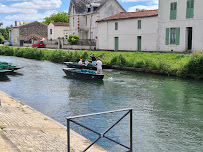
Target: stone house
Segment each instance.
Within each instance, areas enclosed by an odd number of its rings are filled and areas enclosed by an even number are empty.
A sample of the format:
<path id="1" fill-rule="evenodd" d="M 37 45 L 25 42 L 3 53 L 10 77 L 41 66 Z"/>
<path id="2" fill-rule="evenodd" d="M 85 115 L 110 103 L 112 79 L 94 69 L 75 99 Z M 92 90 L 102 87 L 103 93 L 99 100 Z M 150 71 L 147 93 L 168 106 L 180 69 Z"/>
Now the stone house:
<path id="1" fill-rule="evenodd" d="M 32 34 L 39 35 L 43 38 L 47 39 L 47 25 L 44 24 L 36 21 L 35 22 L 31 22 L 27 23 L 17 26 L 17 24 L 15 24 L 15 28 L 14 26 L 10 31 L 9 36 L 10 34 L 10 40 L 12 45 L 19 46 L 23 46 L 24 41 L 27 41 L 27 38 Z"/>
<path id="2" fill-rule="evenodd" d="M 76 35 L 80 36 L 80 39 L 97 39 L 98 35 L 97 33 L 97 29 L 98 29 L 96 21 L 116 14 L 120 12 L 125 12 L 124 8 L 121 6 L 117 0 L 70 0 L 69 10 L 68 14 L 70 25 L 70 34 Z"/>
<path id="3" fill-rule="evenodd" d="M 176 52 L 191 51 L 202 51 L 203 49 L 203 11 L 202 7 L 203 5 L 203 1 L 201 0 L 169 0 L 165 1 L 163 0 L 159 0 L 159 10 L 158 25 L 159 29 L 158 34 L 158 43 L 157 41 L 159 51 L 172 51 Z"/>
<path id="4" fill-rule="evenodd" d="M 98 23 L 98 34 L 97 49 L 102 50 L 112 50 L 116 51 L 120 50 L 125 51 L 155 51 L 157 48 L 157 44 L 158 20 L 158 10 L 147 10 L 149 11 L 131 12 L 122 12 L 110 17 L 102 19 L 97 21 Z"/>
<path id="5" fill-rule="evenodd" d="M 60 22 L 56 22 L 52 21 L 48 26 L 48 40 L 55 40 L 59 38 L 59 37 L 61 38 L 63 37 L 64 39 L 68 39 L 69 33 L 69 23 Z"/>

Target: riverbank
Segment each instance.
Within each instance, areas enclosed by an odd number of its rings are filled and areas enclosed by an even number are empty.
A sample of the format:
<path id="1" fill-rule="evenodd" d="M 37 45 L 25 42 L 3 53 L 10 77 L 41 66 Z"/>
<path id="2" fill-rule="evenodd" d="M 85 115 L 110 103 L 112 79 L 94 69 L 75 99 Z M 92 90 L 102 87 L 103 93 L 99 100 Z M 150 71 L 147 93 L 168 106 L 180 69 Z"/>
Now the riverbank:
<path id="1" fill-rule="evenodd" d="M 30 107 L 8 95 L 1 91 L 0 92 L 1 105 L 0 108 L 0 151 L 3 150 L 3 152 L 25 152 L 29 151 L 32 152 L 52 151 L 57 152 L 55 151 L 66 152 L 67 150 L 67 136 L 66 127 Z M 73 131 L 71 131 L 71 152 L 80 152 L 86 148 L 91 142 L 85 138 Z M 89 149 L 90 152 L 107 152 L 104 149 L 96 145 Z"/>
<path id="2" fill-rule="evenodd" d="M 22 57 L 30 59 L 43 60 L 48 60 L 56 63 L 71 62 L 77 62 L 81 57 L 84 61 L 86 59 L 90 60 L 90 54 L 93 53 L 96 57 L 100 56 L 103 63 L 108 64 L 121 69 L 130 69 L 136 71 L 139 69 L 138 71 L 147 72 L 153 73 L 155 70 L 157 74 L 173 75 L 185 78 L 185 77 L 189 77 L 197 79 L 203 79 L 203 51 L 199 52 L 195 52 L 190 54 L 166 53 L 160 53 L 156 52 L 152 53 L 142 52 L 119 52 L 97 51 L 92 52 L 90 51 L 74 51 L 52 50 L 41 49 L 33 48 L 35 49 L 29 48 L 17 48 L 5 46 L 0 47 L 0 55 L 13 56 Z"/>

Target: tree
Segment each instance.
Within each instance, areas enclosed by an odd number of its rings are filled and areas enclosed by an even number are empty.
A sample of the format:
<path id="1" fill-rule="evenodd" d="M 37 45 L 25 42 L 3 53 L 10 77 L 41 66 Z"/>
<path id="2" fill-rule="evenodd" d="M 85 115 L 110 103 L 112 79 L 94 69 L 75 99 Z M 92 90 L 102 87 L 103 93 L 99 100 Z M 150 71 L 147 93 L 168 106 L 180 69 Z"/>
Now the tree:
<path id="1" fill-rule="evenodd" d="M 79 36 L 75 35 L 69 35 L 69 37 L 67 41 L 71 44 L 69 45 L 76 45 L 78 41 L 80 38 Z"/>
<path id="2" fill-rule="evenodd" d="M 66 12 L 58 12 L 60 13 L 55 14 L 57 13 L 53 13 L 50 17 L 45 17 L 44 20 L 46 20 L 41 23 L 43 23 L 47 25 L 48 25 L 52 22 L 50 21 L 58 22 L 62 22 L 69 23 L 69 19 Z"/>
<path id="3" fill-rule="evenodd" d="M 5 40 L 9 40 L 9 31 L 11 27 L 7 27 L 4 29 L 0 29 L 0 43 L 4 42 L 2 41 Z"/>

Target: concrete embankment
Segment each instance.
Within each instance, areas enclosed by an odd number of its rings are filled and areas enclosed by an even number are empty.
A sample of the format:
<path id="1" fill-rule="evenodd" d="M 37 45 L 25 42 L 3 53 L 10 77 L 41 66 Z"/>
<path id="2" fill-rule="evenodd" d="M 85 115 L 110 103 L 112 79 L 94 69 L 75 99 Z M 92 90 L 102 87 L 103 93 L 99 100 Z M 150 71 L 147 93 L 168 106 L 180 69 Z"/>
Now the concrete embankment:
<path id="1" fill-rule="evenodd" d="M 67 134 L 66 127 L 30 107 L 6 94 L 0 90 L 0 98 L 1 102 L 0 111 L 0 152 L 58 152 L 56 151 L 63 152 L 67 152 Z M 71 130 L 70 137 L 71 135 L 71 152 L 80 152 L 86 148 L 91 142 L 82 136 Z M 96 145 L 95 145 L 88 150 L 90 152 L 106 152 L 106 150 Z"/>

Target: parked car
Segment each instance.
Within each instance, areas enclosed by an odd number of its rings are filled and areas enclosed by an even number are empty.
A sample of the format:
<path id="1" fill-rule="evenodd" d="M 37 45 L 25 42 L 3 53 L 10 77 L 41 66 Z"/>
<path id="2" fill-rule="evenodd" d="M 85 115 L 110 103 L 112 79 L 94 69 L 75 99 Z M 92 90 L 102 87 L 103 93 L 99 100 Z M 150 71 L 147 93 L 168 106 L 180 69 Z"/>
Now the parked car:
<path id="1" fill-rule="evenodd" d="M 39 40 L 41 41 L 35 41 L 33 45 L 32 43 L 32 47 L 35 48 L 33 47 L 42 48 L 46 47 L 46 46 L 43 41 Z"/>
<path id="2" fill-rule="evenodd" d="M 11 46 L 11 42 L 7 41 L 4 41 L 3 44 L 6 45 Z"/>

